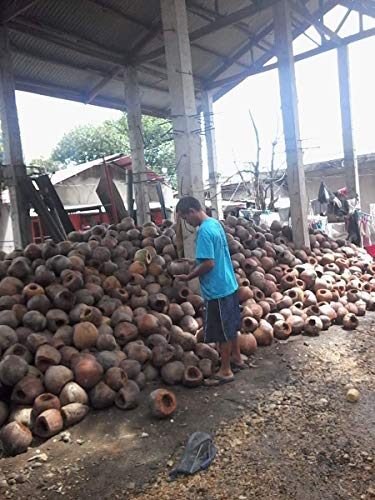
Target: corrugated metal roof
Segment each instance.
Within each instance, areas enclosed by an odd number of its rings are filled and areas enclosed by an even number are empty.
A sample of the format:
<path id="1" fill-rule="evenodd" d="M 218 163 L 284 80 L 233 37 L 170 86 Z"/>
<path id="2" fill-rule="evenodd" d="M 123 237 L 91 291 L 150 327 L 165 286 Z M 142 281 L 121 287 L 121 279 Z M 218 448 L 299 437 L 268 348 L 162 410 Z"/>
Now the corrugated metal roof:
<path id="1" fill-rule="evenodd" d="M 141 87 L 143 111 L 148 114 L 168 116 L 170 105 L 161 28 L 159 0 L 30 0 L 30 7 L 25 10 L 25 1 L 4 0 L 4 14 L 9 31 L 17 89 L 84 102 L 92 89 L 107 75 L 125 64 L 129 57 L 140 58 L 160 49 L 155 58 L 139 64 L 139 80 Z M 273 56 L 272 8 L 261 8 L 265 5 L 271 5 L 271 0 L 186 0 L 192 48 L 193 73 L 197 84 L 197 97 L 199 101 L 199 89 L 213 78 L 217 81 L 252 70 L 256 71 Z M 99 92 L 91 101 L 92 104 L 126 110 L 122 72 L 120 70 Z M 199 31 L 244 8 L 254 8 L 253 16 L 245 16 L 236 22 L 209 33 L 198 36 Z M 319 10 L 319 0 L 296 0 L 306 5 L 312 14 Z M 224 84 L 215 89 L 215 97 L 221 96 L 237 84 L 239 80 L 231 84 Z M 328 10 L 340 2 L 333 0 L 323 0 L 323 9 Z M 134 55 L 133 47 L 138 47 L 138 54 Z M 258 44 L 250 42 L 255 38 Z"/>

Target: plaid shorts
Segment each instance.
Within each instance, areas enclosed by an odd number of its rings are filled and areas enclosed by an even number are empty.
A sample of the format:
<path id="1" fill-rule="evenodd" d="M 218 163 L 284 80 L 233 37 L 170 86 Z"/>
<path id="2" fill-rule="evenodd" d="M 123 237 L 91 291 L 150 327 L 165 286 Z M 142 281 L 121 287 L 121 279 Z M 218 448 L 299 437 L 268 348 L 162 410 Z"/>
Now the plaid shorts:
<path id="1" fill-rule="evenodd" d="M 241 327 L 241 321 L 240 306 L 238 293 L 236 290 L 233 294 L 219 299 L 214 299 L 205 301 L 203 311 L 203 321 L 205 336 L 204 338 L 206 343 L 221 343 L 233 340 L 236 336 Z"/>

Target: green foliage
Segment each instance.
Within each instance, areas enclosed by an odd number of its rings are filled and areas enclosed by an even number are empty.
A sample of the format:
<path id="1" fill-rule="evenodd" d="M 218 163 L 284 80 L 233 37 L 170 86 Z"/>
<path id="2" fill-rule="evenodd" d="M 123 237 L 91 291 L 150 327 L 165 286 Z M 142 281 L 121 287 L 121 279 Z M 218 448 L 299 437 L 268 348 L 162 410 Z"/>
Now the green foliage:
<path id="1" fill-rule="evenodd" d="M 105 156 L 118 153 L 130 155 L 129 134 L 126 115 L 124 115 L 118 120 L 109 120 L 98 126 L 86 125 L 78 127 L 65 134 L 52 153 L 51 160 L 67 165 L 71 163 L 79 164 Z M 171 121 L 145 116 L 143 116 L 143 133 L 146 165 L 156 172 L 166 176 L 174 187 L 176 183 L 175 158 Z"/>
<path id="2" fill-rule="evenodd" d="M 51 159 L 51 158 L 47 159 L 42 157 L 38 159 L 33 159 L 28 166 L 27 169 L 29 175 L 39 175 L 49 173 L 54 174 L 60 167 L 60 163 Z"/>

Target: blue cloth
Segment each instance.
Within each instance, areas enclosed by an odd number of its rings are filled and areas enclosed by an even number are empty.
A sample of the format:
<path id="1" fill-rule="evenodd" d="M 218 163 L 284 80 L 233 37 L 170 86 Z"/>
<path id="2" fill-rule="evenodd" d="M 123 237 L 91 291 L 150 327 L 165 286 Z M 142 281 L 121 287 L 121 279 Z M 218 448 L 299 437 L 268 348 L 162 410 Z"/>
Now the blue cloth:
<path id="1" fill-rule="evenodd" d="M 213 218 L 207 218 L 200 226 L 197 233 L 196 250 L 196 255 L 197 265 L 206 259 L 213 259 L 215 264 L 213 269 L 206 274 L 200 277 L 200 281 L 202 294 L 205 300 L 211 300 L 225 297 L 231 295 L 238 289 L 238 285 L 235 276 L 224 230 L 220 222 Z"/>
<path id="2" fill-rule="evenodd" d="M 232 294 L 222 298 L 205 301 L 203 309 L 204 341 L 207 343 L 221 343 L 230 341 L 237 337 L 238 332 L 241 328 L 241 318 L 238 291 L 236 291 Z"/>

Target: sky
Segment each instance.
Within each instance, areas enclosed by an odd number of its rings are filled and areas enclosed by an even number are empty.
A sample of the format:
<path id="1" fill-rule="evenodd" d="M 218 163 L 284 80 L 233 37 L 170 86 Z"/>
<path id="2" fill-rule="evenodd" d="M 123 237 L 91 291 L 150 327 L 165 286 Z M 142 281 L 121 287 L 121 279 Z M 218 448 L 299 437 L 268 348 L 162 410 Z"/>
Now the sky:
<path id="1" fill-rule="evenodd" d="M 250 77 L 215 103 L 214 113 L 218 167 L 223 179 L 231 174 L 236 167 L 243 168 L 256 157 L 256 142 L 249 116 L 250 109 L 259 131 L 261 151 L 260 162 L 263 167 L 268 166 L 271 155 L 271 144 L 277 138 L 275 163 L 277 168 L 285 167 L 284 147 L 282 137 L 282 126 L 277 69 Z M 342 157 L 342 146 L 336 50 L 295 63 L 301 138 L 303 147 L 305 164 Z M 90 123 L 99 124 L 108 119 L 116 119 L 122 115 L 119 111 L 17 91 L 17 102 L 24 155 L 26 162 L 42 157 L 47 158 L 64 133 L 79 125 Z M 375 153 L 374 121 L 375 113 L 375 36 L 350 45 L 350 56 L 353 126 L 357 154 Z M 334 30 L 345 10 L 341 7 L 337 7 L 325 17 L 325 23 Z M 358 17 L 353 11 L 340 34 L 345 37 L 357 28 Z M 315 47 L 312 42 L 303 36 L 294 42 L 294 54 Z M 375 20 L 365 18 L 364 29 L 375 27 Z M 319 39 L 315 28 L 310 28 L 308 34 L 315 39 Z"/>

